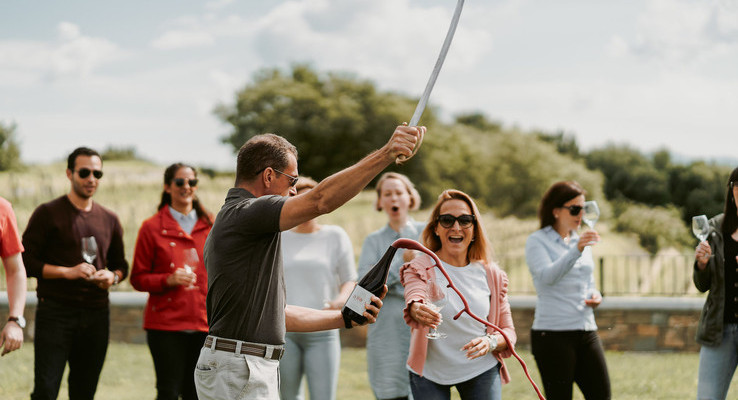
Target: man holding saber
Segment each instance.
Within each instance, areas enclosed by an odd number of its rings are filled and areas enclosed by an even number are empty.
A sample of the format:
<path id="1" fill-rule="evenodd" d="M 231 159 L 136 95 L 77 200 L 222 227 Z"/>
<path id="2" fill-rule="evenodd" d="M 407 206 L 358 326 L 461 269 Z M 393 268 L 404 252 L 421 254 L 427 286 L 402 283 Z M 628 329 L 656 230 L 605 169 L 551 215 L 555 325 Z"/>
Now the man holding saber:
<path id="1" fill-rule="evenodd" d="M 356 164 L 325 179 L 310 192 L 291 197 L 298 176 L 297 149 L 285 139 L 272 133 L 254 136 L 243 145 L 238 154 L 235 188 L 230 189 L 205 245 L 205 263 L 208 273 L 207 311 L 210 330 L 195 370 L 196 387 L 199 399 L 248 398 L 279 399 L 278 367 L 284 348 L 285 331 L 315 331 L 344 327 L 344 318 L 339 310 L 316 310 L 286 305 L 283 271 L 280 249 L 280 233 L 318 216 L 331 212 L 358 194 L 372 179 L 400 156 L 410 157 L 425 133 L 425 127 L 398 126 L 389 141 L 380 149 L 370 154 Z M 382 301 L 374 296 L 373 301 L 378 307 L 368 305 L 364 316 L 374 323 Z"/>

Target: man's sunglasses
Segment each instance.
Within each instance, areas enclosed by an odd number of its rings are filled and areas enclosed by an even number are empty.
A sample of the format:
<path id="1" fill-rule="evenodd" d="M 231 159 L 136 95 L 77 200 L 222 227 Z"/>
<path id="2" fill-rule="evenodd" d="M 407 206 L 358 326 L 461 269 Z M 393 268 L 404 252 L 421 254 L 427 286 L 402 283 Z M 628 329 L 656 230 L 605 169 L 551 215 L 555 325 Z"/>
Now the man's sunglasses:
<path id="1" fill-rule="evenodd" d="M 583 208 L 583 206 L 575 205 L 571 205 L 573 206 L 566 206 L 568 207 L 563 206 L 560 208 L 563 208 L 568 209 L 571 216 L 575 216 L 579 215 Z"/>
<path id="2" fill-rule="evenodd" d="M 296 185 L 298 181 L 299 177 L 290 175 L 283 172 L 279 170 L 272 168 L 275 171 L 289 178 L 289 183 L 291 187 Z"/>
<path id="3" fill-rule="evenodd" d="M 198 179 L 187 179 L 187 180 L 183 178 L 176 178 L 174 179 L 173 180 L 174 184 L 179 187 L 184 187 L 185 182 L 187 182 L 188 183 L 190 187 L 196 187 L 198 183 Z"/>
<path id="4" fill-rule="evenodd" d="M 458 222 L 461 228 L 467 228 L 471 226 L 475 223 L 475 216 L 466 214 L 456 217 L 452 215 L 448 214 L 443 214 L 438 217 L 438 223 L 444 228 L 448 229 L 454 226 L 455 222 L 459 221 Z"/>
<path id="5" fill-rule="evenodd" d="M 85 179 L 89 177 L 91 173 L 97 179 L 101 179 L 104 173 L 100 170 L 93 170 L 86 168 L 82 168 L 76 171 L 79 177 L 83 179 Z"/>

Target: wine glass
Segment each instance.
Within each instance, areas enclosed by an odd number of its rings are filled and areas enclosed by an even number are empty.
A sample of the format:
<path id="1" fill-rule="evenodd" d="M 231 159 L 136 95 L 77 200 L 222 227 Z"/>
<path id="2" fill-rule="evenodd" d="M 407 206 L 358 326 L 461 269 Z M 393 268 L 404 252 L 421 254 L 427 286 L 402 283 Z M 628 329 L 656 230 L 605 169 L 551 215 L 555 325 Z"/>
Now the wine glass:
<path id="1" fill-rule="evenodd" d="M 584 214 L 581 220 L 591 229 L 593 229 L 600 216 L 600 211 L 596 201 L 585 201 L 583 208 Z"/>
<path id="2" fill-rule="evenodd" d="M 82 256 L 85 261 L 89 264 L 93 264 L 96 258 L 97 254 L 97 244 L 94 236 L 87 237 L 83 237 L 81 241 L 82 251 Z"/>
<path id="3" fill-rule="evenodd" d="M 425 305 L 436 312 L 440 312 L 443 307 L 447 304 L 446 288 L 442 285 L 438 284 L 435 280 L 429 280 L 427 286 L 428 303 Z M 446 334 L 439 332 L 437 328 L 431 328 L 426 336 L 428 339 L 438 339 L 447 337 Z"/>
<path id="4" fill-rule="evenodd" d="M 697 238 L 698 238 L 700 242 L 705 241 L 708 235 L 710 227 L 706 215 L 700 215 L 692 217 L 692 231 Z"/>
<path id="5" fill-rule="evenodd" d="M 195 248 L 191 248 L 184 251 L 184 268 L 187 273 L 193 273 L 193 270 L 198 266 L 199 262 L 199 258 L 197 252 Z M 194 289 L 195 287 L 192 283 L 185 288 L 189 289 Z"/>

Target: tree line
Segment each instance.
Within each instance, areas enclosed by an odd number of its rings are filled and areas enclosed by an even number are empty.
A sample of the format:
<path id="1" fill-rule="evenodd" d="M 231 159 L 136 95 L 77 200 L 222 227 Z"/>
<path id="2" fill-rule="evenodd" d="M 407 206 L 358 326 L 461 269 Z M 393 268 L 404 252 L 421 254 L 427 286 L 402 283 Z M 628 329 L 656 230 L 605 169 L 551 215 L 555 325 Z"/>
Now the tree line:
<path id="1" fill-rule="evenodd" d="M 675 162 L 667 149 L 645 154 L 627 145 L 611 144 L 585 152 L 581 150 L 574 136 L 562 132 L 528 131 L 506 126 L 479 112 L 458 114 L 451 122 L 440 121 L 436 107 L 428 107 L 420 122 L 429 128 L 421 150 L 409 163 L 389 168 L 408 175 L 416 184 L 425 204 L 431 204 L 442 190 L 452 188 L 463 190 L 476 198 L 482 207 L 500 217 L 534 218 L 542 194 L 554 182 L 561 180 L 577 180 L 588 192 L 587 198 L 600 202 L 603 215 L 616 230 L 637 234 L 644 248 L 654 253 L 665 246 L 681 247 L 694 244 L 687 227 L 692 216 L 700 214 L 711 216 L 721 212 L 726 191 L 725 182 L 732 166 L 696 161 L 685 163 Z M 382 146 L 394 127 L 411 116 L 419 99 L 395 92 L 381 91 L 371 82 L 349 73 L 320 72 L 305 64 L 295 64 L 288 70 L 269 68 L 260 70 L 244 88 L 236 92 L 233 103 L 216 105 L 214 113 L 233 130 L 221 140 L 237 151 L 246 140 L 260 133 L 271 132 L 284 136 L 299 149 L 300 173 L 320 180 L 348 166 L 369 152 Z M 16 125 L 0 124 L 0 171 L 20 167 L 20 153 L 15 134 Z M 112 148 L 108 155 L 116 159 L 137 158 L 135 147 Z"/>
<path id="2" fill-rule="evenodd" d="M 693 215 L 704 214 L 711 216 L 722 211 L 725 193 L 725 181 L 732 167 L 701 161 L 675 163 L 667 149 L 647 155 L 627 145 L 610 144 L 583 153 L 574 137 L 563 132 L 524 131 L 514 127 L 506 127 L 481 113 L 473 112 L 457 115 L 451 123 L 440 122 L 437 109 L 432 107 L 424 112 L 422 123 L 430 128 L 420 151 L 410 163 L 390 168 L 408 175 L 417 185 L 425 203 L 432 202 L 442 190 L 453 187 L 471 194 L 487 209 L 500 216 L 535 217 L 540 198 L 550 184 L 559 180 L 577 179 L 588 191 L 588 197 L 601 203 L 605 217 L 614 221 L 614 229 L 637 234 L 643 246 L 653 253 L 666 246 L 682 247 L 693 243 L 686 225 Z M 368 152 L 382 145 L 393 128 L 411 115 L 418 99 L 394 92 L 378 90 L 372 82 L 348 73 L 320 72 L 304 64 L 295 64 L 287 71 L 276 68 L 264 69 L 255 74 L 252 81 L 236 93 L 234 103 L 217 105 L 215 113 L 223 121 L 232 126 L 232 132 L 222 139 L 236 150 L 248 139 L 259 133 L 272 132 L 282 135 L 296 145 L 300 152 L 300 173 L 321 179 L 347 166 Z"/>

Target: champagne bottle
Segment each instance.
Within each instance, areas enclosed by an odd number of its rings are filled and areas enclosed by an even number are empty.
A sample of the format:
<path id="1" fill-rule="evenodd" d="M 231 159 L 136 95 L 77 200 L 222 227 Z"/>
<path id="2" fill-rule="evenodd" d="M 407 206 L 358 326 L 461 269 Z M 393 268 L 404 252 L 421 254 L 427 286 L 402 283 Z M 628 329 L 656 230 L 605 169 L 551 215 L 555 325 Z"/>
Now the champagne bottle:
<path id="1" fill-rule="evenodd" d="M 351 320 L 359 324 L 363 324 L 367 321 L 363 314 L 366 309 L 365 307 L 370 301 L 372 295 L 379 296 L 382 294 L 388 275 L 392 261 L 397 250 L 397 247 L 390 246 L 383 256 L 361 279 L 357 284 L 341 310 L 347 328 L 352 328 Z"/>

